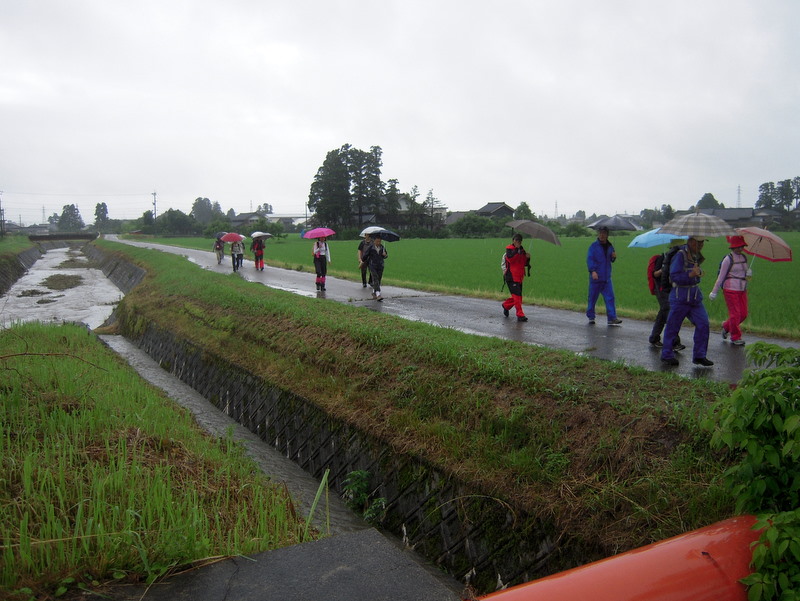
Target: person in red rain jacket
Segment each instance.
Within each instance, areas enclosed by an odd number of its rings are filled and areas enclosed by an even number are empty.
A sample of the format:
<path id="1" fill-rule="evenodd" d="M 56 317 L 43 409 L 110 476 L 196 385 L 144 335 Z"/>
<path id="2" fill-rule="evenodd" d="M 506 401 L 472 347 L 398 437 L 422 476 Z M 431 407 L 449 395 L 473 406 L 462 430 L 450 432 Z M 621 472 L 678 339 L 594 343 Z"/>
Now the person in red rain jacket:
<path id="1" fill-rule="evenodd" d="M 529 264 L 531 255 L 522 246 L 522 235 L 518 233 L 513 236 L 511 244 L 506 247 L 506 252 L 505 257 L 507 268 L 504 277 L 511 296 L 502 303 L 503 314 L 508 318 L 511 307 L 515 307 L 517 320 L 523 322 L 528 321 L 522 308 L 522 283 L 525 276 L 525 269 Z"/>

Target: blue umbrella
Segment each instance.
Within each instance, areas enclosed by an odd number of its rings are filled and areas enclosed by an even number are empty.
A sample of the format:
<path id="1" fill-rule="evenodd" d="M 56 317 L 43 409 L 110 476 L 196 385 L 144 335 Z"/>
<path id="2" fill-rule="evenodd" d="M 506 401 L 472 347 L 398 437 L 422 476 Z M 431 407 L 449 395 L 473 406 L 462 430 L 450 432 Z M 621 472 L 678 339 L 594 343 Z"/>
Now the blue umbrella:
<path id="1" fill-rule="evenodd" d="M 660 228 L 656 228 L 636 236 L 629 244 L 628 247 L 647 248 L 668 244 L 673 240 L 679 239 L 683 240 L 687 239 L 687 236 L 681 236 L 665 233 L 660 233 Z"/>

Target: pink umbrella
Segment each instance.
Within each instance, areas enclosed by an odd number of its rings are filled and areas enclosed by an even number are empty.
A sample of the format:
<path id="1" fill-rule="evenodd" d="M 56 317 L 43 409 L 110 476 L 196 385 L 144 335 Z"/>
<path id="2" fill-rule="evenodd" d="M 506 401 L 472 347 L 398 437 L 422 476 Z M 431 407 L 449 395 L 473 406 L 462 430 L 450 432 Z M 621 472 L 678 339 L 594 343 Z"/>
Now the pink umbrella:
<path id="1" fill-rule="evenodd" d="M 329 228 L 323 227 L 319 227 L 310 230 L 304 233 L 302 237 L 310 239 L 316 238 L 327 237 L 334 235 L 335 231 Z"/>
<path id="2" fill-rule="evenodd" d="M 224 242 L 238 242 L 243 240 L 244 236 L 234 232 L 229 232 L 218 239 Z"/>
<path id="3" fill-rule="evenodd" d="M 792 261 L 792 250 L 785 241 L 775 234 L 764 229 L 756 227 L 745 227 L 743 228 L 736 228 L 736 233 L 743 237 L 747 245 L 744 249 L 745 253 L 773 262 L 786 261 Z"/>

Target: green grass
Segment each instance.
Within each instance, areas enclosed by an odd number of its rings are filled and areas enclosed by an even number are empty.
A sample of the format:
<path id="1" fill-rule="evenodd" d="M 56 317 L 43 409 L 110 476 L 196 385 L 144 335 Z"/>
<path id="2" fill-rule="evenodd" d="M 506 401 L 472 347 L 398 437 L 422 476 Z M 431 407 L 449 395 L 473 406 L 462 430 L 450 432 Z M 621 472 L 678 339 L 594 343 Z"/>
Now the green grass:
<path id="1" fill-rule="evenodd" d="M 706 435 L 697 425 L 708 404 L 728 390 L 726 385 L 637 369 L 562 352 L 437 328 L 348 305 L 306 298 L 191 265 L 176 255 L 101 241 L 103 248 L 123 254 L 146 268 L 149 276 L 121 302 L 118 312 L 124 334 L 134 336 L 150 320 L 271 382 L 312 400 L 331 414 L 374 434 L 401 451 L 412 453 L 484 490 L 557 524 L 567 540 L 580 538 L 587 546 L 613 552 L 683 532 L 731 515 L 731 503 L 718 483 L 725 463 L 708 452 Z"/>
<path id="2" fill-rule="evenodd" d="M 508 241 L 504 239 L 411 239 L 387 244 L 389 253 L 383 284 L 493 299 L 506 298 L 501 291 L 500 255 Z M 523 242 L 532 252 L 532 276 L 524 283 L 524 298 L 526 303 L 581 311 L 585 311 L 588 282 L 585 260 L 587 249 L 593 238 L 562 238 L 562 247 L 557 247 L 538 240 Z M 749 288 L 750 315 L 744 325 L 745 332 L 800 339 L 800 313 L 797 309 L 800 296 L 800 261 L 773 263 L 756 258 L 753 264 L 754 277 Z M 632 236 L 613 236 L 618 256 L 613 273 L 618 312 L 623 317 L 653 320 L 659 306 L 647 287 L 646 270 L 649 257 L 663 249 L 627 248 Z M 285 239 L 271 239 L 266 242 L 265 261 L 270 265 L 313 272 L 310 241 L 292 235 Z M 356 257 L 357 241 L 340 241 L 331 239 L 332 260 L 328 274 L 357 281 L 360 277 Z M 719 263 L 728 251 L 724 238 L 708 240 L 704 250 L 706 275 L 701 286 L 706 296 L 713 286 Z M 705 301 L 713 325 L 717 327 L 728 317 L 724 300 L 721 294 L 715 301 Z M 210 251 L 211 240 L 198 238 L 168 238 L 153 241 Z M 781 232 L 781 237 L 794 248 L 800 247 L 800 232 Z M 598 310 L 604 311 L 602 299 L 598 302 Z"/>
<path id="3" fill-rule="evenodd" d="M 214 557 L 252 553 L 305 541 L 305 521 L 296 515 L 283 485 L 273 485 L 231 439 L 212 439 L 196 425 L 191 414 L 142 381 L 135 372 L 82 327 L 27 324 L 0 331 L 0 368 L 2 375 L 0 414 L 0 456 L 3 465 L 0 490 L 0 597 L 6 599 L 52 598 L 72 587 L 95 589 L 110 581 L 151 581 L 178 566 Z"/>
<path id="4" fill-rule="evenodd" d="M 8 253 L 16 254 L 36 245 L 28 239 L 27 236 L 13 235 L 7 235 L 0 238 L 0 255 Z"/>

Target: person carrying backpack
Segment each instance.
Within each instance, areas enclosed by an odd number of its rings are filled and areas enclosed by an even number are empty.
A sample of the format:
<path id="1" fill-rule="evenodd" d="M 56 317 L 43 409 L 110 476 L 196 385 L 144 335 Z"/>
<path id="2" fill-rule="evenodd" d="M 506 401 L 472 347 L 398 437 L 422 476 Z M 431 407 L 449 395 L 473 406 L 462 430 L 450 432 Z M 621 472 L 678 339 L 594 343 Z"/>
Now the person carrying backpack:
<path id="1" fill-rule="evenodd" d="M 667 252 L 653 256 L 648 264 L 648 278 L 650 285 L 651 293 L 657 297 L 659 308 L 649 339 L 651 345 L 659 348 L 663 346 L 661 335 L 667 320 L 670 308 L 669 297 L 671 286 L 668 276 L 669 262 L 683 241 L 682 239 L 675 239 L 670 242 L 670 248 Z M 677 351 L 685 349 L 685 345 L 681 344 L 679 335 L 676 335 L 672 348 Z M 668 277 L 661 277 L 665 271 Z"/>
<path id="2" fill-rule="evenodd" d="M 505 259 L 506 269 L 504 275 L 504 280 L 509 290 L 511 296 L 501 303 L 504 316 L 509 317 L 510 308 L 515 307 L 517 321 L 524 322 L 528 321 L 522 307 L 522 283 L 525 276 L 525 270 L 530 264 L 531 255 L 522 247 L 522 235 L 516 232 L 512 238 L 512 243 L 505 248 Z"/>
<path id="3" fill-rule="evenodd" d="M 750 273 L 747 264 L 747 260 L 743 253 L 746 243 L 742 236 L 736 235 L 728 237 L 729 247 L 732 252 L 727 255 L 720 264 L 719 274 L 709 297 L 713 301 L 716 297 L 721 286 L 728 310 L 728 318 L 722 325 L 722 338 L 727 339 L 730 334 L 732 344 L 739 346 L 745 345 L 740 327 L 741 323 L 748 317 L 748 306 L 747 285 Z"/>
<path id="4" fill-rule="evenodd" d="M 670 307 L 665 329 L 661 357 L 662 362 L 671 366 L 678 365 L 673 346 L 684 319 L 688 317 L 695 327 L 693 342 L 693 363 L 705 367 L 713 366 L 713 362 L 706 357 L 709 337 L 709 319 L 703 303 L 703 296 L 699 286 L 703 272 L 700 266 L 705 259 L 701 252 L 705 239 L 692 235 L 685 245 L 680 246 L 670 261 L 669 276 L 672 286 L 669 297 Z"/>

